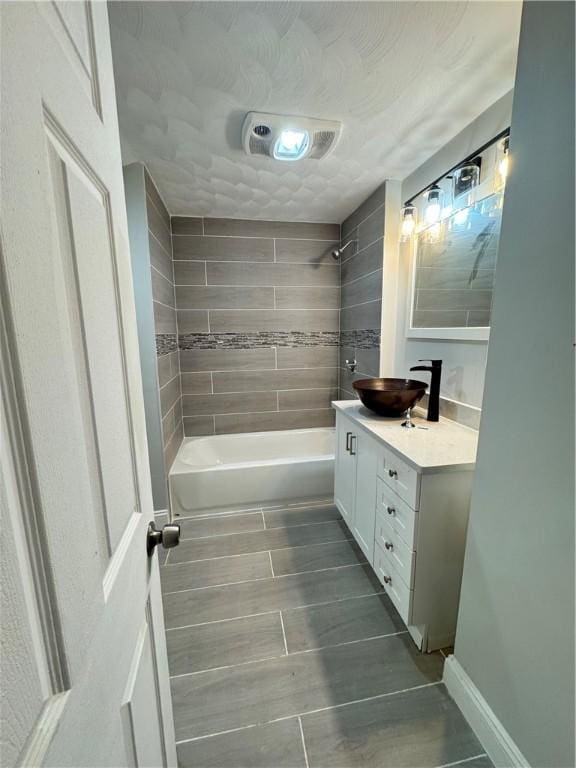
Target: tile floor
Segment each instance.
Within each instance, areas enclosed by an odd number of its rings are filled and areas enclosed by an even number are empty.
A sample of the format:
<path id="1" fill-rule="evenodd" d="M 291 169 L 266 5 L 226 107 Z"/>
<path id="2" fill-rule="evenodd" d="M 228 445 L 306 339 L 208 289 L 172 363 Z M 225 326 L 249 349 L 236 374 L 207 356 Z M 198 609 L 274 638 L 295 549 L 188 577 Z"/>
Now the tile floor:
<path id="1" fill-rule="evenodd" d="M 443 654 L 419 655 L 397 613 L 374 576 L 335 507 L 327 504 L 182 520 L 182 541 L 178 548 L 170 551 L 161 572 L 179 765 L 183 768 L 354 768 L 358 766 L 385 768 L 423 768 L 461 764 L 469 768 L 489 768 L 492 764 L 442 685 Z"/>

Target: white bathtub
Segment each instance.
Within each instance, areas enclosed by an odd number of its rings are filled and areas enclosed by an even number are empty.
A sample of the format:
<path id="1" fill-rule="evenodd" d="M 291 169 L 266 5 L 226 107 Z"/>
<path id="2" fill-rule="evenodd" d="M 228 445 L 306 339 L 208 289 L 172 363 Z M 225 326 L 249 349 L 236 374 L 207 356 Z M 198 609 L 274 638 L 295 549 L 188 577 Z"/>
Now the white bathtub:
<path id="1" fill-rule="evenodd" d="M 312 499 L 324 499 L 333 496 L 335 429 L 313 429 L 279 431 L 187 438 L 182 443 L 169 474 L 172 514 L 178 516 L 189 516 L 234 510 L 273 506 Z"/>

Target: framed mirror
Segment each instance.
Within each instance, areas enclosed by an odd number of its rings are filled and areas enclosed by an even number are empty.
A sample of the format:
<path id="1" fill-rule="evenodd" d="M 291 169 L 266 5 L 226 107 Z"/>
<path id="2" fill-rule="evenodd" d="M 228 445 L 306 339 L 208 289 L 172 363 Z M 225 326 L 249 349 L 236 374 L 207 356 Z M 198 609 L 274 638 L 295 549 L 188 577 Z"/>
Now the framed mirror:
<path id="1" fill-rule="evenodd" d="M 469 163 L 454 170 L 411 201 L 416 210 L 417 226 L 406 245 L 410 250 L 409 300 L 407 306 L 406 335 L 413 338 L 457 339 L 483 341 L 489 338 L 491 311 L 500 232 L 507 160 L 507 150 L 502 141 L 496 141 L 478 155 L 475 166 Z"/>

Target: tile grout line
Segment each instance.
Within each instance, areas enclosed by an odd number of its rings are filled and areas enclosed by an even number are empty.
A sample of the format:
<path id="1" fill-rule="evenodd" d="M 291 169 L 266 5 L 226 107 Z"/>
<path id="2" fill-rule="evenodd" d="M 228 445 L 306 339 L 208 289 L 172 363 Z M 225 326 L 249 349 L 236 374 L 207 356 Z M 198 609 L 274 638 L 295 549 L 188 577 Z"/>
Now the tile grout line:
<path id="1" fill-rule="evenodd" d="M 284 511 L 288 512 L 295 511 L 301 511 L 302 509 L 311 508 L 333 507 L 334 503 L 332 498 L 328 497 L 313 501 L 313 500 L 298 502 L 284 506 L 280 505 L 260 507 L 262 506 L 249 507 L 245 509 L 232 509 L 221 512 L 210 513 L 202 515 L 180 516 L 180 520 L 190 520 L 214 518 L 225 516 L 230 516 L 242 514 L 255 513 L 259 511 Z"/>
<path id="2" fill-rule="evenodd" d="M 177 561 L 174 565 L 178 564 L 206 562 L 214 560 L 220 560 L 228 557 L 239 556 L 243 554 L 256 554 L 267 551 L 266 548 L 244 553 L 239 553 L 235 555 L 221 555 L 213 557 L 189 560 Z M 323 542 L 312 544 L 304 544 L 293 546 L 281 547 L 270 551 L 283 551 L 293 549 L 299 549 L 308 546 L 322 546 L 328 544 L 333 544 L 346 541 L 356 541 L 351 537 L 347 538 L 335 539 Z M 187 541 L 198 542 L 221 537 L 207 537 L 204 539 L 188 539 L 182 541 Z M 241 535 L 239 534 L 227 534 L 230 535 Z M 253 533 L 258 533 L 261 531 L 256 531 Z M 266 529 L 269 530 L 276 530 L 274 529 Z"/>
<path id="3" fill-rule="evenodd" d="M 222 538 L 224 537 L 241 535 L 251 533 L 261 533 L 264 529 L 255 529 L 253 530 L 239 531 L 195 537 L 186 538 L 182 538 L 180 542 L 187 541 L 202 541 L 208 539 Z M 333 519 L 311 523 L 304 523 L 287 526 L 281 526 L 265 528 L 265 530 L 271 530 L 276 531 L 296 529 L 322 525 L 328 525 L 341 522 L 337 519 Z M 179 518 L 181 521 L 186 520 L 192 520 L 195 518 Z M 295 545 L 298 546 L 312 546 L 316 544 L 309 545 Z M 247 512 L 246 514 L 259 514 L 257 513 Z M 331 542 L 319 542 L 322 543 L 333 543 Z"/>
<path id="4" fill-rule="evenodd" d="M 364 599 L 370 597 L 381 597 L 386 594 L 383 590 L 379 592 L 364 593 L 359 595 L 354 595 L 329 601 L 292 606 L 282 609 L 286 611 L 301 610 L 305 608 L 318 607 L 346 601 L 354 599 Z M 249 618 L 255 616 L 262 616 L 274 613 L 279 609 L 271 609 L 271 610 L 235 617 L 231 617 L 202 622 L 195 624 L 190 624 L 174 627 L 166 627 L 165 630 L 167 632 L 181 629 L 220 623 L 227 621 Z"/>
<path id="5" fill-rule="evenodd" d="M 372 636 L 355 640 L 307 649 L 302 650 L 289 653 L 285 642 L 286 653 L 280 655 L 264 657 L 260 659 L 254 659 L 234 664 L 229 664 L 197 671 L 178 674 L 179 675 L 170 675 L 170 680 L 200 675 L 218 671 L 250 666 L 266 661 L 277 660 L 281 660 L 291 657 L 298 656 L 350 645 L 404 635 L 408 635 L 408 630 L 403 630 L 398 632 Z M 266 615 L 273 615 L 279 612 L 282 622 L 281 611 L 275 610 Z"/>
<path id="6" fill-rule="evenodd" d="M 436 682 L 419 685 L 408 688 L 376 695 L 334 705 L 284 716 L 270 720 L 246 725 L 226 730 L 185 739 L 176 740 L 176 744 L 190 743 L 217 736 L 238 732 L 243 730 L 273 723 L 286 721 L 301 717 L 341 708 L 353 705 L 393 696 L 443 684 L 441 680 Z"/>
<path id="7" fill-rule="evenodd" d="M 477 754 L 459 761 L 446 764 L 438 767 L 441 768 L 451 768 L 462 765 L 465 765 L 471 761 L 484 757 L 488 756 L 486 752 L 482 752 L 484 753 Z"/>
<path id="8" fill-rule="evenodd" d="M 160 241 L 154 232 L 148 227 L 148 233 L 158 244 L 164 253 L 172 259 L 171 255 Z M 171 234 L 170 237 L 172 237 Z"/>
<path id="9" fill-rule="evenodd" d="M 360 566 L 368 565 L 367 561 L 363 563 L 353 563 L 327 567 L 315 570 L 299 571 L 288 573 L 251 579 L 244 579 L 239 581 L 225 582 L 217 584 L 209 585 L 202 587 L 190 587 L 182 590 L 162 591 L 163 596 L 185 593 L 183 592 L 193 592 L 227 586 L 232 586 L 269 580 L 271 578 L 276 579 L 286 578 L 290 576 L 296 576 L 307 575 L 317 573 L 322 573 L 329 571 L 342 570 L 348 568 L 352 568 Z M 264 554 L 263 551 L 257 554 Z M 177 563 L 171 565 L 181 565 Z M 191 561 L 195 563 L 200 561 Z"/>
<path id="10" fill-rule="evenodd" d="M 344 521 L 336 518 L 321 521 L 306 523 L 300 523 L 292 525 L 288 525 L 268 526 L 265 530 L 270 531 L 290 531 L 295 529 L 299 529 L 327 525 L 333 526 Z M 263 529 L 258 528 L 256 529 L 241 531 L 232 531 L 227 533 L 211 534 L 205 536 L 189 537 L 180 541 L 203 541 L 209 539 L 223 539 L 230 536 L 236 536 L 253 533 L 263 533 Z M 195 520 L 202 522 L 209 520 L 218 520 L 229 516 L 224 514 L 217 517 L 177 518 L 182 522 L 191 522 Z M 257 510 L 253 511 L 251 510 L 244 513 L 247 515 L 259 514 Z M 326 543 L 331 543 L 335 540 L 331 540 L 324 542 L 316 542 L 312 545 Z M 301 545 L 292 545 L 296 547 L 303 546 L 308 546 L 308 544 Z M 344 533 L 348 533 L 348 529 L 346 526 Z M 265 550 L 255 550 L 259 552 Z M 283 548 L 291 548 L 289 547 L 280 547 Z M 238 516 L 242 516 L 242 512 Z"/>
<path id="11" fill-rule="evenodd" d="M 267 530 L 266 519 L 265 520 L 264 510 L 260 510 L 260 513 L 262 517 L 263 529 L 261 530 Z"/>
<path id="12" fill-rule="evenodd" d="M 286 656 L 290 655 L 288 649 L 287 640 L 286 636 L 284 623 L 283 619 L 282 610 L 279 610 L 279 614 L 282 632 L 285 652 L 285 656 Z"/>
<path id="13" fill-rule="evenodd" d="M 375 214 L 380 211 L 380 209 L 384 208 L 386 202 L 385 200 L 375 208 L 369 213 L 361 220 L 355 224 L 355 225 L 349 233 L 350 235 L 356 228 L 356 230 L 369 218 Z M 357 211 L 353 211 L 348 218 L 349 218 Z M 340 228 L 342 225 L 347 219 L 341 223 Z"/>
<path id="14" fill-rule="evenodd" d="M 298 722 L 300 733 L 303 751 L 304 752 L 305 764 L 306 768 L 309 768 L 309 761 L 308 756 L 303 729 L 302 720 L 300 716 L 298 716 Z"/>
<path id="15" fill-rule="evenodd" d="M 313 523 L 305 523 L 289 526 L 268 527 L 264 529 L 259 528 L 242 531 L 234 531 L 226 533 L 217 534 L 213 534 L 205 536 L 182 538 L 180 542 L 189 541 L 204 541 L 208 539 L 219 539 L 231 536 L 236 536 L 254 533 L 261 533 L 265 530 L 270 531 L 276 531 L 296 529 L 325 525 L 334 522 L 339 522 L 336 520 L 329 520 Z M 314 546 L 326 543 L 333 543 L 333 539 L 329 541 L 311 544 L 295 545 L 296 547 L 303 546 Z M 256 550 L 260 552 L 265 550 Z"/>
<path id="16" fill-rule="evenodd" d="M 270 550 L 268 550 L 269 561 L 272 575 L 273 580 L 275 577 L 276 579 L 273 566 L 272 555 Z"/>

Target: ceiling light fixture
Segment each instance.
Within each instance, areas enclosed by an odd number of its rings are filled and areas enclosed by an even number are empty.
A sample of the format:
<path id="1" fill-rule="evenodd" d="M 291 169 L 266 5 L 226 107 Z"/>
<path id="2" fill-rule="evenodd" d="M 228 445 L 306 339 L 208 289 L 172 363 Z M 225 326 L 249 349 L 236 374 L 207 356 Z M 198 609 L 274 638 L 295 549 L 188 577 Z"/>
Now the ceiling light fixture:
<path id="1" fill-rule="evenodd" d="M 286 129 L 281 132 L 279 137 L 275 143 L 273 150 L 273 157 L 278 160 L 291 161 L 302 159 L 307 153 L 310 143 L 310 138 L 307 130 L 294 130 Z"/>
<path id="2" fill-rule="evenodd" d="M 281 161 L 318 160 L 328 155 L 337 144 L 343 125 L 339 122 L 321 119 L 288 115 L 279 115 L 264 113 L 250 112 L 245 117 L 242 129 L 242 145 L 246 154 L 252 156 L 259 155 Z"/>

